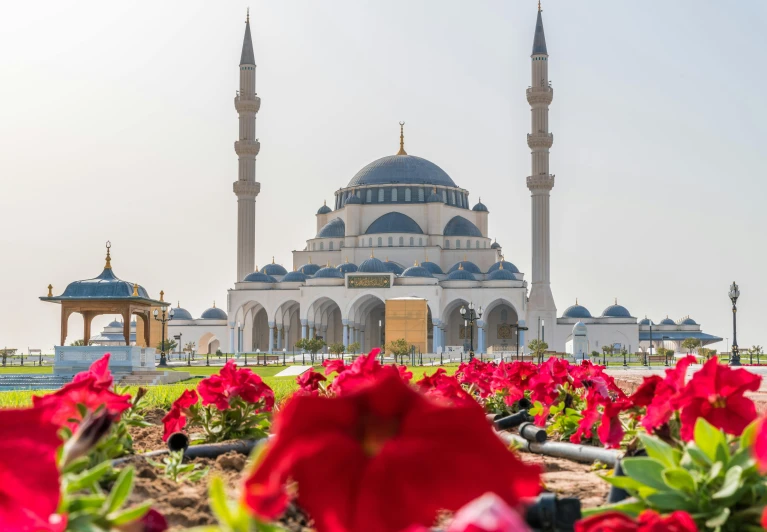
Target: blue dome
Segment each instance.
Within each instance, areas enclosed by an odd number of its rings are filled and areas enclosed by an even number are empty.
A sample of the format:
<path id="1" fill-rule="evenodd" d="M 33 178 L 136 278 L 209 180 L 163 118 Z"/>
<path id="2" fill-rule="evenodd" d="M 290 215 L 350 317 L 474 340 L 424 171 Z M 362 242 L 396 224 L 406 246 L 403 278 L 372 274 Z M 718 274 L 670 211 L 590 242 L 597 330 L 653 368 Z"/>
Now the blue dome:
<path id="1" fill-rule="evenodd" d="M 250 282 L 271 283 L 275 283 L 276 279 L 267 274 L 260 271 L 257 271 L 250 274 L 244 278 L 243 282 Z"/>
<path id="2" fill-rule="evenodd" d="M 328 207 L 326 203 L 325 202 L 321 208 L 317 211 L 317 214 L 327 214 L 332 212 L 332 210 Z"/>
<path id="3" fill-rule="evenodd" d="M 444 198 L 434 189 L 430 195 L 428 197 L 426 201 L 428 203 L 444 203 Z"/>
<path id="4" fill-rule="evenodd" d="M 351 180 L 347 186 L 352 187 L 366 185 L 395 184 L 424 184 L 456 187 L 456 185 L 446 172 L 433 163 L 425 159 L 410 155 L 393 155 L 376 160 L 361 169 Z"/>
<path id="5" fill-rule="evenodd" d="M 490 272 L 487 278 L 489 280 L 517 280 L 516 277 L 512 271 L 504 267 L 504 269 L 498 269 L 494 271 Z"/>
<path id="6" fill-rule="evenodd" d="M 302 273 L 307 276 L 311 276 L 315 274 L 322 266 L 315 264 L 309 263 L 300 267 L 298 270 Z"/>
<path id="7" fill-rule="evenodd" d="M 326 266 L 317 271 L 314 275 L 314 278 L 343 278 L 343 275 L 336 267 Z"/>
<path id="8" fill-rule="evenodd" d="M 448 274 L 458 270 L 462 266 L 463 270 L 465 270 L 474 274 L 482 274 L 481 270 L 473 263 L 469 261 L 462 261 L 455 264 L 448 270 Z"/>
<path id="9" fill-rule="evenodd" d="M 123 323 L 120 322 L 116 320 L 114 320 L 105 327 L 106 328 L 123 328 Z"/>
<path id="10" fill-rule="evenodd" d="M 358 268 L 357 272 L 368 273 L 389 273 L 389 271 L 383 262 L 378 259 L 374 257 L 370 257 L 361 263 Z"/>
<path id="11" fill-rule="evenodd" d="M 294 271 L 288 273 L 282 278 L 280 282 L 305 282 L 307 277 L 302 272 L 298 271 Z"/>
<path id="12" fill-rule="evenodd" d="M 507 270 L 513 273 L 520 273 L 517 267 L 513 264 L 509 262 L 504 260 L 504 261 L 494 263 L 489 269 L 487 273 L 491 273 L 496 271 L 500 269 L 501 262 L 503 265 L 503 270 Z"/>
<path id="13" fill-rule="evenodd" d="M 362 204 L 362 201 L 359 196 L 357 196 L 356 192 L 350 196 L 345 202 L 346 205 L 353 204 Z"/>
<path id="14" fill-rule="evenodd" d="M 676 323 L 671 319 L 667 317 L 667 318 L 664 319 L 660 321 L 659 325 L 676 325 Z"/>
<path id="15" fill-rule="evenodd" d="M 640 325 L 654 325 L 654 324 L 651 319 L 647 318 L 644 318 L 637 323 Z"/>
<path id="16" fill-rule="evenodd" d="M 404 277 L 434 278 L 432 274 L 429 270 L 422 266 L 414 265 L 404 270 L 400 276 Z"/>
<path id="17" fill-rule="evenodd" d="M 565 310 L 562 316 L 564 318 L 592 318 L 591 313 L 584 307 L 576 303 L 576 304 L 569 307 Z"/>
<path id="18" fill-rule="evenodd" d="M 87 298 L 102 299 L 129 298 L 133 297 L 133 288 L 134 284 L 120 279 L 116 277 L 111 268 L 105 268 L 98 277 L 91 279 L 76 281 L 69 284 L 66 288 L 64 292 L 59 298 L 70 299 L 80 299 Z M 146 299 L 151 299 L 146 291 L 143 287 L 137 286 L 138 297 Z"/>
<path id="19" fill-rule="evenodd" d="M 358 267 L 355 264 L 346 262 L 338 266 L 338 270 L 343 274 L 349 273 L 353 273 L 358 271 Z"/>
<path id="20" fill-rule="evenodd" d="M 602 317 L 609 317 L 630 318 L 631 316 L 630 312 L 624 307 L 621 305 L 615 304 L 607 307 L 602 313 Z"/>
<path id="21" fill-rule="evenodd" d="M 208 309 L 201 314 L 201 319 L 220 320 L 227 320 L 228 317 L 226 312 L 223 310 L 214 306 Z"/>
<path id="22" fill-rule="evenodd" d="M 273 263 L 267 265 L 261 268 L 260 272 L 270 276 L 276 275 L 281 276 L 285 275 L 289 272 L 282 266 L 273 262 Z"/>
<path id="23" fill-rule="evenodd" d="M 473 211 L 482 212 L 489 212 L 486 206 L 480 200 L 472 209 Z"/>
<path id="24" fill-rule="evenodd" d="M 390 212 L 376 219 L 366 230 L 364 234 L 397 233 L 406 233 L 423 234 L 423 232 L 418 224 L 410 217 L 398 212 Z"/>
<path id="25" fill-rule="evenodd" d="M 339 218 L 335 218 L 323 226 L 317 234 L 316 238 L 337 238 L 345 236 L 345 225 L 344 221 Z"/>
<path id="26" fill-rule="evenodd" d="M 482 237 L 481 231 L 470 221 L 460 216 L 454 216 L 447 224 L 444 229 L 443 234 L 446 236 L 461 236 Z"/>
<path id="27" fill-rule="evenodd" d="M 491 243 L 491 249 L 500 249 L 501 247 L 501 245 L 496 242 L 498 241 L 494 241 L 492 245 Z"/>
<path id="28" fill-rule="evenodd" d="M 688 317 L 681 322 L 681 325 L 698 325 L 696 321 Z"/>
<path id="29" fill-rule="evenodd" d="M 183 308 L 178 307 L 170 310 L 174 311 L 173 312 L 172 320 L 192 320 L 193 318 L 190 312 Z"/>
<path id="30" fill-rule="evenodd" d="M 396 262 L 390 261 L 387 259 L 384 263 L 386 270 L 397 275 L 403 274 L 404 268 Z"/>
<path id="31" fill-rule="evenodd" d="M 457 269 L 451 272 L 447 277 L 447 280 L 467 280 L 472 281 L 476 280 L 473 274 L 469 271 L 465 269 Z"/>
<path id="32" fill-rule="evenodd" d="M 435 263 L 427 261 L 421 262 L 421 266 L 429 271 L 433 275 L 443 275 L 444 273 L 440 266 Z"/>

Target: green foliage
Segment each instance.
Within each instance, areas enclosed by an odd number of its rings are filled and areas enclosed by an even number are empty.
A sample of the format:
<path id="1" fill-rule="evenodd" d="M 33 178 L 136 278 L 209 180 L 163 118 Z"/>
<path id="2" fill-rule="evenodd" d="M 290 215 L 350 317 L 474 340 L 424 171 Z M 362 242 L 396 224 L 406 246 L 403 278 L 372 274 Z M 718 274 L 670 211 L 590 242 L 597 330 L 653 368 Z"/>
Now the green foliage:
<path id="1" fill-rule="evenodd" d="M 537 359 L 539 364 L 541 363 L 544 355 L 549 346 L 546 342 L 538 339 L 534 339 L 529 342 L 528 347 L 530 351 Z"/>
<path id="2" fill-rule="evenodd" d="M 199 465 L 190 463 L 186 464 L 183 463 L 184 455 L 184 451 L 181 450 L 172 452 L 160 462 L 155 461 L 147 458 L 147 462 L 159 469 L 163 471 L 164 475 L 175 482 L 197 482 L 207 475 L 209 467 L 198 469 Z"/>
<path id="3" fill-rule="evenodd" d="M 157 344 L 157 349 L 166 353 L 172 352 L 176 348 L 178 344 L 174 339 L 167 339 Z"/>
<path id="4" fill-rule="evenodd" d="M 86 345 L 83 339 L 79 339 L 74 341 L 69 345 L 72 346 L 84 346 Z"/>
<path id="5" fill-rule="evenodd" d="M 331 354 L 340 355 L 344 353 L 346 348 L 345 347 L 343 343 L 339 342 L 338 343 L 334 343 L 329 345 L 328 350 Z"/>
<path id="6" fill-rule="evenodd" d="M 274 524 L 261 522 L 250 516 L 243 505 L 239 505 L 227 498 L 225 486 L 223 480 L 217 476 L 212 478 L 209 487 L 209 501 L 212 513 L 218 522 L 217 526 L 194 528 L 191 532 L 279 532 L 287 530 Z"/>
<path id="7" fill-rule="evenodd" d="M 298 340 L 295 345 L 296 347 L 312 354 L 313 358 L 320 350 L 326 346 L 325 340 L 321 338 L 313 337 L 315 338 L 306 338 Z"/>
<path id="8" fill-rule="evenodd" d="M 693 440 L 678 449 L 655 437 L 644 434 L 639 435 L 648 457 L 625 458 L 622 463 L 626 477 L 603 477 L 612 485 L 625 489 L 636 499 L 636 503 L 606 506 L 588 512 L 595 513 L 616 510 L 635 515 L 647 507 L 662 513 L 678 510 L 688 511 L 702 530 L 713 530 L 725 532 L 758 529 L 761 510 L 767 503 L 767 481 L 759 474 L 750 449 L 755 437 L 755 422 L 745 430 L 740 438 L 728 438 L 724 433 L 711 425 L 703 417 L 696 421 Z"/>
<path id="9" fill-rule="evenodd" d="M 408 343 L 404 338 L 400 338 L 391 341 L 384 346 L 386 352 L 393 355 L 396 361 L 399 358 L 409 355 L 411 351 L 411 347 Z"/>
<path id="10" fill-rule="evenodd" d="M 682 342 L 681 347 L 688 353 L 696 351 L 701 345 L 701 340 L 696 338 L 687 338 Z"/>
<path id="11" fill-rule="evenodd" d="M 356 354 L 360 352 L 361 348 L 361 344 L 358 342 L 354 342 L 348 345 L 348 352 L 354 354 Z"/>
<path id="12" fill-rule="evenodd" d="M 612 354 L 614 351 L 614 347 L 610 345 L 603 345 L 602 348 L 603 353 L 606 354 Z"/>

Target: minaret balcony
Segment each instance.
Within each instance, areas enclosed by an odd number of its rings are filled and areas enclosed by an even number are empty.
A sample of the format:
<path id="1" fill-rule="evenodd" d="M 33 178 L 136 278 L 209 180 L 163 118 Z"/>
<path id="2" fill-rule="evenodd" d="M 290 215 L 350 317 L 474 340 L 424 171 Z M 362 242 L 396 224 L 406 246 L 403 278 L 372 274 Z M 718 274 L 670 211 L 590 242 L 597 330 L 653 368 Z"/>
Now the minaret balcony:
<path id="1" fill-rule="evenodd" d="M 260 190 L 260 183 L 247 181 L 238 180 L 233 183 L 233 191 L 237 196 L 239 198 L 255 198 L 259 194 Z"/>
<path id="2" fill-rule="evenodd" d="M 553 143 L 553 133 L 538 133 L 536 134 L 527 134 L 527 141 L 529 148 L 533 149 L 540 148 L 545 148 L 547 149 L 551 147 Z"/>
<path id="3" fill-rule="evenodd" d="M 526 180 L 528 189 L 532 191 L 537 190 L 551 190 L 554 186 L 555 180 L 555 176 L 550 174 L 542 174 L 540 175 L 528 176 Z"/>
<path id="4" fill-rule="evenodd" d="M 261 101 L 260 97 L 254 95 L 250 97 L 246 95 L 238 95 L 234 99 L 235 110 L 239 113 L 248 112 L 252 113 L 256 113 L 260 110 Z"/>
<path id="5" fill-rule="evenodd" d="M 260 142 L 257 140 L 239 140 L 234 142 L 234 150 L 238 156 L 257 156 L 260 150 Z"/>
<path id="6" fill-rule="evenodd" d="M 543 104 L 547 105 L 551 104 L 553 97 L 553 88 L 550 86 L 544 86 L 542 87 L 531 87 L 526 90 L 527 101 L 531 105 Z"/>

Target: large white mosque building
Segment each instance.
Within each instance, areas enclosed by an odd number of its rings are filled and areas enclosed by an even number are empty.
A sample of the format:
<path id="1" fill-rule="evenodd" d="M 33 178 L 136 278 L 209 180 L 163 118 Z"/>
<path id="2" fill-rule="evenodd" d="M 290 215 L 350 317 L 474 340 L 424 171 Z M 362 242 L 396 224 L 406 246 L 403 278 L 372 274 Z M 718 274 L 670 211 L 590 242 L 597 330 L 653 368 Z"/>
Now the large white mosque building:
<path id="1" fill-rule="evenodd" d="M 681 351 L 681 342 L 688 337 L 700 338 L 704 345 L 722 339 L 703 333 L 693 320 L 663 320 L 660 324 L 638 319 L 616 301 L 597 318 L 577 302 L 558 316 L 550 278 L 550 196 L 556 182 L 548 163 L 553 140 L 548 118 L 554 92 L 548 77 L 549 58 L 539 6 L 531 56 L 531 85 L 525 93 L 531 109 L 531 128 L 526 140 L 531 151 L 531 173 L 525 180 L 531 196 L 532 264 L 528 278 L 503 253 L 503 247 L 488 235 L 489 207 L 481 201 L 471 202 L 465 176 L 450 176 L 435 163 L 406 151 L 404 123 L 400 123 L 399 150 L 367 164 L 334 194 L 332 205 L 322 205 L 316 213 L 316 234 L 308 238 L 302 251 L 293 251 L 293 264 L 287 268 L 273 262 L 257 269 L 255 262 L 257 232 L 255 210 L 261 185 L 256 179 L 256 158 L 261 147 L 256 136 L 256 118 L 261 102 L 256 92 L 256 66 L 248 18 L 240 61 L 240 84 L 233 104 L 239 116 L 239 135 L 233 146 L 239 159 L 238 175 L 233 187 L 238 203 L 237 234 L 237 279 L 229 293 L 226 309 L 212 307 L 195 320 L 184 308 L 175 308 L 168 335 L 183 334 L 184 342 L 195 341 L 200 352 L 272 352 L 292 349 L 299 338 L 321 336 L 328 342 L 359 343 L 365 351 L 392 339 L 384 339 L 386 299 L 413 297 L 426 300 L 428 307 L 428 350 L 434 353 L 452 346 L 466 346 L 470 336 L 459 309 L 470 304 L 484 312 L 476 325 L 475 350 L 481 353 L 511 351 L 535 338 L 543 338 L 552 350 L 573 352 L 573 328 L 589 351 L 616 345 L 633 352 L 646 348 L 652 340 L 654 347 L 665 346 Z"/>

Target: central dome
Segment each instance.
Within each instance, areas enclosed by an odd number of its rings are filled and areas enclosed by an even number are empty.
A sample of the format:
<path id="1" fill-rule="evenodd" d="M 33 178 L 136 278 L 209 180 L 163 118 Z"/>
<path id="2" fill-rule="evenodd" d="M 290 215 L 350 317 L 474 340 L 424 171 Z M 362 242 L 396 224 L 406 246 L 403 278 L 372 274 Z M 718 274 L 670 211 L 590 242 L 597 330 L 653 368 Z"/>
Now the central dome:
<path id="1" fill-rule="evenodd" d="M 369 164 L 360 170 L 349 182 L 348 187 L 354 187 L 368 185 L 397 184 L 408 184 L 415 185 L 422 184 L 452 187 L 457 187 L 448 174 L 434 163 L 420 157 L 409 155 L 393 155 L 381 158 Z"/>

